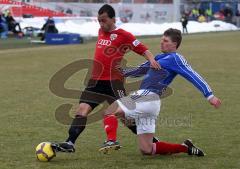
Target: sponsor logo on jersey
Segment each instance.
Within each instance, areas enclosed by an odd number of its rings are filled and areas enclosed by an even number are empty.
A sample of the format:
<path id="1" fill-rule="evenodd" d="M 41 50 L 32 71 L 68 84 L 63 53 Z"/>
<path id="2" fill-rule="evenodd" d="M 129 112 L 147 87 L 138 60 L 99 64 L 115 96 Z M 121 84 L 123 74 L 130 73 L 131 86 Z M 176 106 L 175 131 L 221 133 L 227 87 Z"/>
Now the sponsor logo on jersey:
<path id="1" fill-rule="evenodd" d="M 108 46 L 112 45 L 111 44 L 111 41 L 110 40 L 100 39 L 99 38 L 98 43 L 99 45 Z"/>
<path id="2" fill-rule="evenodd" d="M 117 38 L 117 34 L 111 34 L 110 37 L 111 41 L 115 40 Z"/>
<path id="3" fill-rule="evenodd" d="M 136 40 L 132 42 L 133 46 L 135 46 L 135 47 L 139 45 L 140 44 L 140 40 L 139 42 L 136 38 Z"/>

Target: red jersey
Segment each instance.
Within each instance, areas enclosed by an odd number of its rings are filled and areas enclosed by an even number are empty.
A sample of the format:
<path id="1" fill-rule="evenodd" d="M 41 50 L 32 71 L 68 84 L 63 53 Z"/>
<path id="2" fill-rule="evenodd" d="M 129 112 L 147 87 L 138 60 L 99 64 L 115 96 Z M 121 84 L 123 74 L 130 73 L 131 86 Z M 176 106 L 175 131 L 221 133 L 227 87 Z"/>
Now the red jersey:
<path id="1" fill-rule="evenodd" d="M 116 29 L 110 32 L 105 32 L 101 30 L 101 28 L 100 27 L 98 34 L 98 39 L 96 43 L 95 55 L 94 60 L 92 75 L 91 79 L 98 80 L 123 80 L 123 76 L 120 72 L 116 70 L 116 66 L 119 65 L 125 53 L 131 50 L 141 55 L 143 55 L 147 48 L 140 42 L 130 33 L 122 29 Z"/>

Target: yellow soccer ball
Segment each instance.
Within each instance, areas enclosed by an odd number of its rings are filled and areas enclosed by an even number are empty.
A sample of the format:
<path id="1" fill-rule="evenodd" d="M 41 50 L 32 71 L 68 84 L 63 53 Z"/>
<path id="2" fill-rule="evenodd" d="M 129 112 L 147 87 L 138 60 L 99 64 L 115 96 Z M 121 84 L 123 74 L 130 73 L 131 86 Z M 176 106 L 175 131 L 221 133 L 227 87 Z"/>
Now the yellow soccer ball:
<path id="1" fill-rule="evenodd" d="M 43 142 L 39 144 L 36 148 L 36 155 L 38 160 L 43 162 L 47 162 L 49 161 L 56 156 L 55 151 L 52 149 L 51 144 L 50 142 Z"/>

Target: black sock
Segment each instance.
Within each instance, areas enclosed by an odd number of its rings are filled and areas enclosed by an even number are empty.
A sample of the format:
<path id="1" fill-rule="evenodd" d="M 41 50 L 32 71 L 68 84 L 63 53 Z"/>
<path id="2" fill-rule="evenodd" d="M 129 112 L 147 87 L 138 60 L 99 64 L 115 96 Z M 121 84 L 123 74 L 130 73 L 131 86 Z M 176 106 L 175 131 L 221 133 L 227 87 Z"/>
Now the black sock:
<path id="1" fill-rule="evenodd" d="M 135 125 L 130 125 L 132 126 L 126 126 L 135 134 L 137 134 L 137 126 Z"/>
<path id="2" fill-rule="evenodd" d="M 74 144 L 78 137 L 82 132 L 85 128 L 87 120 L 87 117 L 81 116 L 82 115 L 77 115 L 73 120 L 70 128 L 69 129 L 68 134 L 69 132 L 69 136 L 67 140 L 66 141 L 66 142 L 70 141 Z"/>

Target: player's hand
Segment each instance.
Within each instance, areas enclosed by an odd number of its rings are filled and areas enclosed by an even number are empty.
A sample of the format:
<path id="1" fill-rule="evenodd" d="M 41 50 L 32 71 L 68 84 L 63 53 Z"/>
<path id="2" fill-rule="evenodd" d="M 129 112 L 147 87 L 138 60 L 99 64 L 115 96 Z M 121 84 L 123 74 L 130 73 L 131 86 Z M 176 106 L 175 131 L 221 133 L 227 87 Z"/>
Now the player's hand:
<path id="1" fill-rule="evenodd" d="M 151 67 L 155 69 L 160 70 L 161 68 L 160 64 L 155 60 L 153 59 L 151 60 L 149 60 Z"/>
<path id="2" fill-rule="evenodd" d="M 153 54 L 148 50 L 146 50 L 143 56 L 147 59 L 150 63 L 151 68 L 153 68 L 157 70 L 160 70 L 161 68 L 160 64 L 155 60 Z"/>
<path id="3" fill-rule="evenodd" d="M 124 69 L 120 66 L 122 65 L 116 65 L 115 67 L 115 71 L 116 70 L 120 72 L 124 71 L 122 70 Z"/>
<path id="4" fill-rule="evenodd" d="M 219 108 L 221 105 L 221 100 L 218 98 L 214 96 L 210 99 L 209 98 L 209 103 L 215 107 L 215 108 Z"/>

